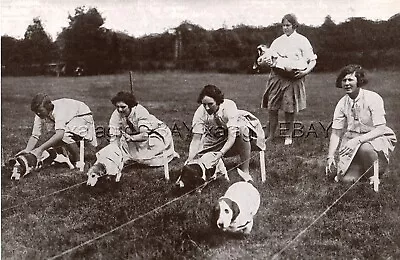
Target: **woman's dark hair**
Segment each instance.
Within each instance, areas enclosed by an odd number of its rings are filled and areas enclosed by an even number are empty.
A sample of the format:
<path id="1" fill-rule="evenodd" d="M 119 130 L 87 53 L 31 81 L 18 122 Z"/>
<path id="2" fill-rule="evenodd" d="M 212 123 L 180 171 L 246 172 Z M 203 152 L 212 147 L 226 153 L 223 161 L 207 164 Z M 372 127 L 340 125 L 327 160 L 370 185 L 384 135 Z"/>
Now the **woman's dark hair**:
<path id="1" fill-rule="evenodd" d="M 39 107 L 42 106 L 46 109 L 46 110 L 51 111 L 54 109 L 54 104 L 52 104 L 51 100 L 47 94 L 43 93 L 37 93 L 33 98 L 31 102 L 31 111 L 36 112 L 34 113 L 38 112 Z"/>
<path id="2" fill-rule="evenodd" d="M 216 102 L 217 105 L 220 105 L 224 100 L 224 95 L 221 90 L 214 85 L 206 85 L 200 93 L 197 100 L 197 103 L 201 104 L 202 103 L 202 99 L 206 96 L 213 98 Z"/>
<path id="3" fill-rule="evenodd" d="M 129 108 L 135 107 L 138 103 L 134 94 L 129 92 L 119 91 L 111 100 L 112 104 L 115 106 L 117 102 L 123 102 L 127 104 Z"/>
<path id="4" fill-rule="evenodd" d="M 299 24 L 297 18 L 294 14 L 287 14 L 282 18 L 281 23 L 283 23 L 285 19 L 286 20 L 290 23 L 291 23 L 293 28 L 296 29 L 298 28 Z"/>
<path id="5" fill-rule="evenodd" d="M 367 78 L 365 76 L 365 72 L 363 68 L 359 65 L 355 64 L 351 64 L 342 68 L 336 80 L 336 87 L 338 88 L 342 88 L 342 81 L 343 79 L 346 75 L 355 73 L 355 77 L 357 78 L 357 87 L 361 87 L 367 84 L 368 82 Z"/>

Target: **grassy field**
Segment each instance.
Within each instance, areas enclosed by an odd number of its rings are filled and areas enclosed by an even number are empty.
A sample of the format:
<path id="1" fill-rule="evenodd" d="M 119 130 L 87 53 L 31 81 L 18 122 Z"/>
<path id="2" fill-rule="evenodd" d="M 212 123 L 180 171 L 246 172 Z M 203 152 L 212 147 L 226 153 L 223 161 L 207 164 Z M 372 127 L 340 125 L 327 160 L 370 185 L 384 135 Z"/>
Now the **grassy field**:
<path id="1" fill-rule="evenodd" d="M 325 128 L 329 125 L 335 104 L 344 93 L 334 87 L 335 74 L 315 74 L 307 78 L 308 108 L 297 116 L 299 136 L 291 147 L 283 147 L 283 140 L 267 147 L 266 155 L 267 181 L 261 184 L 257 153 L 253 154 L 251 162 L 252 173 L 262 197 L 261 207 L 256 217 L 252 233 L 246 237 L 217 233 L 210 226 L 209 219 L 212 206 L 230 184 L 221 179 L 209 184 L 202 193 L 179 197 L 173 191 L 173 183 L 164 181 L 162 168 L 127 167 L 119 184 L 102 182 L 92 189 L 81 183 L 87 179 L 80 171 L 59 167 L 49 167 L 15 182 L 10 180 L 10 168 L 4 167 L 1 173 L 1 259 L 46 259 L 54 257 L 58 259 L 271 259 L 276 255 L 277 259 L 400 259 L 400 159 L 399 149 L 395 150 L 387 174 L 382 178 L 379 193 L 375 193 L 370 185 L 360 182 L 347 191 L 350 186 L 335 183 L 332 176 L 326 177 L 324 173 L 324 160 L 327 154 L 328 138 Z M 186 158 L 190 139 L 185 125 L 190 126 L 192 115 L 197 107 L 196 100 L 199 91 L 205 84 L 215 84 L 224 91 L 226 97 L 235 100 L 239 108 L 252 112 L 265 124 L 267 120 L 266 112 L 259 107 L 267 75 L 192 74 L 171 73 L 135 74 L 134 89 L 139 101 L 152 113 L 169 125 L 173 132 L 176 150 L 182 157 L 169 164 L 173 177 Z M 106 126 L 113 109 L 110 99 L 117 91 L 130 89 L 128 74 L 122 75 L 70 78 L 39 77 L 3 78 L 1 83 L 2 133 L 1 145 L 6 159 L 25 147 L 33 121 L 33 114 L 30 110 L 30 100 L 35 93 L 42 91 L 54 98 L 67 97 L 84 101 L 93 109 L 97 127 Z M 400 136 L 400 101 L 400 73 L 387 71 L 372 71 L 368 74 L 370 81 L 367 87 L 379 93 L 385 102 L 387 124 Z M 226 162 L 232 181 L 239 180 L 234 168 L 239 160 L 230 157 Z M 94 161 L 96 148 L 88 147 L 85 153 L 89 167 Z M 317 221 L 313 222 L 344 193 L 346 194 Z M 100 138 L 100 148 L 107 144 L 106 138 Z"/>

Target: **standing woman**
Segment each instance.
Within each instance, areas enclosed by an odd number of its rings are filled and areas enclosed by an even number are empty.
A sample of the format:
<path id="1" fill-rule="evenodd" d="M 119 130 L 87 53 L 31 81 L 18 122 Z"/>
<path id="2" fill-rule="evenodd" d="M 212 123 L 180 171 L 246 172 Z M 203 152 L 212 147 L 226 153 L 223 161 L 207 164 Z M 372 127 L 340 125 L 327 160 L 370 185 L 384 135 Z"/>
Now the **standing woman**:
<path id="1" fill-rule="evenodd" d="M 308 39 L 304 36 L 296 32 L 298 25 L 298 21 L 294 14 L 286 14 L 282 19 L 282 27 L 284 34 L 273 41 L 270 47 L 277 54 L 279 59 L 286 59 L 296 61 L 303 61 L 307 64 L 305 69 L 301 70 L 295 70 L 289 73 L 276 67 L 276 59 L 270 58 L 266 60 L 266 64 L 271 67 L 271 70 L 262 102 L 261 107 L 269 109 L 269 128 L 267 141 L 272 141 L 275 137 L 278 124 L 278 113 L 279 109 L 284 110 L 288 133 L 285 139 L 285 145 L 289 145 L 293 143 L 294 114 L 306 108 L 305 76 L 311 72 L 315 66 L 317 57 L 314 53 L 311 45 Z"/>
<path id="2" fill-rule="evenodd" d="M 341 70 L 336 80 L 336 87 L 343 89 L 346 95 L 340 99 L 334 111 L 332 129 L 326 166 L 326 173 L 331 172 L 331 167 L 335 165 L 335 153 L 340 144 L 337 174 L 343 181 L 348 182 L 355 181 L 366 171 L 371 168 L 375 160 L 380 159 L 386 166 L 388 162 L 390 153 L 393 152 L 396 141 L 396 137 L 394 133 L 386 124 L 384 105 L 383 99 L 375 92 L 361 88 L 368 82 L 365 76 L 365 72 L 360 65 L 348 65 Z M 383 173 L 385 167 L 381 167 L 381 173 Z"/>

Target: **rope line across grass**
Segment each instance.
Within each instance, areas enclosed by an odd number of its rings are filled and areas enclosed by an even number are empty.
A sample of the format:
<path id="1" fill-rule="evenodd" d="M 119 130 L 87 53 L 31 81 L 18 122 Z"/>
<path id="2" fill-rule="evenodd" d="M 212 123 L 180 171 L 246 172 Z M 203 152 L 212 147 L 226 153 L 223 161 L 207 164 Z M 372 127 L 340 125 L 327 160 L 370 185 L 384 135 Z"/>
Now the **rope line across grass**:
<path id="1" fill-rule="evenodd" d="M 287 243 L 285 247 L 284 247 L 272 257 L 272 260 L 274 260 L 278 259 L 279 255 L 280 255 L 296 241 L 299 237 L 305 233 L 321 218 L 341 199 L 345 194 L 357 184 L 360 180 L 373 166 L 373 163 L 353 184 L 342 194 L 323 212 L 310 224 L 297 235 L 288 243 Z"/>
<path id="2" fill-rule="evenodd" d="M 4 212 L 11 209 L 16 208 L 29 203 L 35 201 L 51 196 L 57 194 L 75 187 L 81 185 L 87 181 L 83 181 L 83 182 L 78 183 L 68 187 L 62 189 L 51 193 L 50 194 L 46 194 L 34 199 L 28 200 L 16 205 L 6 208 L 1 210 L 1 212 Z"/>
<path id="3" fill-rule="evenodd" d="M 185 197 L 191 193 L 201 188 L 204 188 L 211 182 L 215 180 L 209 180 L 207 181 L 201 185 L 185 193 L 180 196 L 173 199 L 147 212 L 138 216 L 135 218 L 108 231 L 98 236 L 86 241 L 59 254 L 52 257 L 48 258 L 48 260 L 53 260 L 70 253 L 80 248 L 104 237 L 118 230 L 147 216 L 160 210 L 181 199 Z M 237 168 L 245 162 L 247 161 L 247 160 L 245 161 L 240 163 L 236 165 L 227 171 L 228 172 L 229 172 Z M 259 155 L 251 156 L 248 160 L 249 161 Z M 216 176 L 218 178 L 223 175 L 220 174 Z"/>
<path id="4" fill-rule="evenodd" d="M 60 190 L 58 190 L 49 194 L 46 194 L 34 199 L 28 200 L 18 204 L 1 210 L 1 212 L 4 212 L 14 208 L 16 208 L 29 203 L 35 201 L 57 194 L 75 187 L 83 184 L 87 182 L 85 181 L 78 183 L 67 187 Z M 1 195 L 4 196 L 10 196 L 8 195 Z M 131 165 L 127 165 L 128 167 Z"/>

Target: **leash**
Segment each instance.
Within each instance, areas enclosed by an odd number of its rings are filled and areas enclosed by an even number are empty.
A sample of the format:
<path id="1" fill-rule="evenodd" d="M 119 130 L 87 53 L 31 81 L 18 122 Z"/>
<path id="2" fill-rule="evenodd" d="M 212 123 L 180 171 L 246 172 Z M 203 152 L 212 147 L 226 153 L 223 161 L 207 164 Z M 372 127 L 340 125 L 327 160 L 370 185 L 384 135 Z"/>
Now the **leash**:
<path id="1" fill-rule="evenodd" d="M 78 183 L 68 187 L 54 192 L 49 194 L 46 194 L 37 198 L 25 201 L 19 204 L 6 208 L 1 210 L 1 212 L 4 212 L 14 208 L 16 208 L 29 203 L 32 202 L 48 197 L 62 192 L 75 187 L 83 184 L 87 182 L 85 180 L 84 182 Z"/>
<path id="2" fill-rule="evenodd" d="M 310 224 L 297 235 L 288 243 L 287 243 L 285 247 L 284 247 L 271 258 L 273 260 L 277 260 L 280 255 L 296 241 L 299 237 L 305 233 L 321 218 L 344 196 L 347 192 L 355 186 L 368 171 L 372 168 L 374 164 L 372 164 L 353 184 L 342 194 L 323 212 L 316 218 L 312 222 L 311 224 Z"/>
<path id="3" fill-rule="evenodd" d="M 224 174 L 221 174 L 217 175 L 216 179 L 206 181 L 206 182 L 199 186 L 185 193 L 180 196 L 173 199 L 143 214 L 142 214 L 135 218 L 110 230 L 98 236 L 86 241 L 59 254 L 48 258 L 48 260 L 51 260 L 56 259 L 72 252 L 84 246 L 92 243 L 114 232 L 119 230 L 124 227 L 137 221 L 145 217 L 162 209 L 183 198 L 187 196 L 193 192 L 199 189 L 203 189 L 205 187 L 211 182 L 223 175 Z M 229 172 L 235 169 L 248 160 L 245 161 L 240 163 L 236 165 L 227 171 L 228 172 Z M 252 158 L 254 158 L 257 156 L 253 156 L 248 159 L 249 162 Z M 174 170 L 177 168 L 176 166 Z"/>

